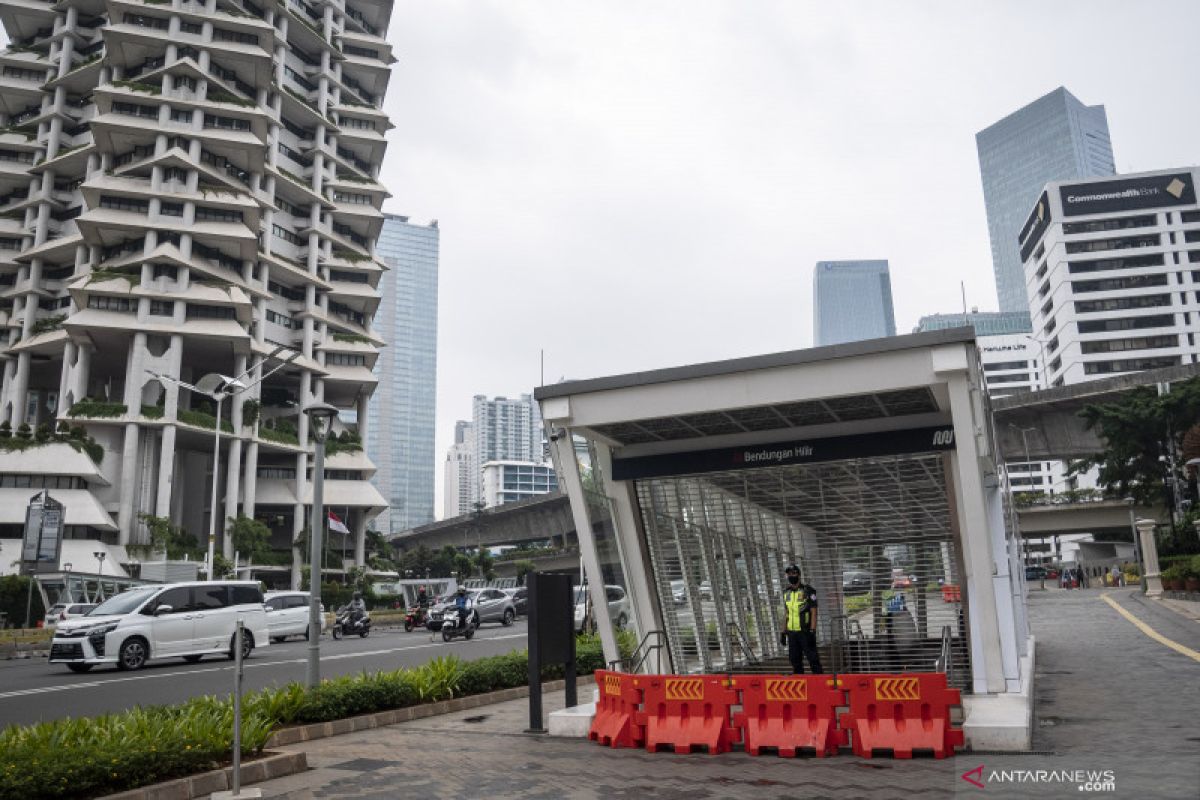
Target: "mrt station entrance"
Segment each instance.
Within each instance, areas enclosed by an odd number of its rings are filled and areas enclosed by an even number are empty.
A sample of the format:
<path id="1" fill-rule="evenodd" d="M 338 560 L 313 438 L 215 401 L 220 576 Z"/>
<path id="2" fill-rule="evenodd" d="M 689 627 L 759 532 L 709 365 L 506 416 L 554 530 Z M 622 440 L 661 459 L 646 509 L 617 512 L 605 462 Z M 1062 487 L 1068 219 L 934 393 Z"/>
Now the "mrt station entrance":
<path id="1" fill-rule="evenodd" d="M 1018 544 L 1006 507 L 1007 478 L 993 448 L 994 434 L 973 330 L 958 329 L 556 384 L 536 390 L 559 476 L 571 504 L 591 606 L 608 661 L 622 659 L 618 641 L 632 631 L 645 658 L 623 663 L 624 670 L 675 674 L 786 673 L 792 670 L 781 642 L 785 567 L 794 562 L 817 593 L 817 651 L 826 674 L 940 672 L 970 700 L 966 729 L 970 739 L 973 707 L 977 748 L 1028 740 L 1032 645 L 1025 614 L 1025 588 Z"/>
<path id="2" fill-rule="evenodd" d="M 817 589 L 818 648 L 823 668 L 831 673 L 946 671 L 951 684 L 969 690 L 970 672 L 959 584 L 960 556 L 951 521 L 943 454 L 924 453 L 641 479 L 634 482 L 658 605 L 674 672 L 689 673 L 791 671 L 779 639 L 785 567 L 799 564 L 803 581 Z"/>

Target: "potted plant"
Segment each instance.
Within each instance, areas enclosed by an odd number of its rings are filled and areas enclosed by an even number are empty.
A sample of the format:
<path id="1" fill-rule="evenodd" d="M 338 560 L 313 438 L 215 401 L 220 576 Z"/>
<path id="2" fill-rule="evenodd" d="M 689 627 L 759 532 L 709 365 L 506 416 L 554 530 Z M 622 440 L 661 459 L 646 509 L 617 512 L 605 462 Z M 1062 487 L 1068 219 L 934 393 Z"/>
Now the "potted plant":
<path id="1" fill-rule="evenodd" d="M 1184 567 L 1180 564 L 1173 564 L 1163 570 L 1160 576 L 1164 589 L 1171 591 L 1178 591 L 1183 589 L 1185 574 Z"/>
<path id="2" fill-rule="evenodd" d="M 1187 592 L 1193 593 L 1200 592 L 1200 555 L 1193 555 L 1188 564 L 1184 587 Z"/>

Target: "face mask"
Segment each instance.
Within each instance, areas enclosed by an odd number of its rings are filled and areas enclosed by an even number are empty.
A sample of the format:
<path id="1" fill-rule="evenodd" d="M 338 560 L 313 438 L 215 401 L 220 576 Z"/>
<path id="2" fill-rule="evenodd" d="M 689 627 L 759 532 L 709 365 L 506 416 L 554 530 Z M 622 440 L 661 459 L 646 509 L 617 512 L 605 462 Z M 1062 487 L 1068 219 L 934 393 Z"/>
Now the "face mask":
<path id="1" fill-rule="evenodd" d="M 790 584 L 795 585 L 799 584 L 800 580 L 799 575 L 789 575 L 788 580 Z"/>

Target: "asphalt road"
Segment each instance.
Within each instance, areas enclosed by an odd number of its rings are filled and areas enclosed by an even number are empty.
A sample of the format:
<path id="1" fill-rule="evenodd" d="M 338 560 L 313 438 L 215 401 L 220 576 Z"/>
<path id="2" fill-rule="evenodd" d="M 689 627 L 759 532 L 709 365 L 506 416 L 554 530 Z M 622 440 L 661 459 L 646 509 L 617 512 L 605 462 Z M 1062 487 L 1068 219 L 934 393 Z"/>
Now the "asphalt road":
<path id="1" fill-rule="evenodd" d="M 209 656 L 197 664 L 187 664 L 176 658 L 152 663 L 138 672 L 126 672 L 111 668 L 97 668 L 87 674 L 74 674 L 61 664 L 48 664 L 45 658 L 0 662 L 0 727 L 71 717 L 93 716 L 136 706 L 174 704 L 195 696 L 231 693 L 233 682 L 233 662 L 218 656 Z M 527 624 L 523 618 L 507 629 L 493 623 L 482 626 L 471 641 L 458 639 L 446 644 L 426 631 L 405 633 L 402 628 L 375 629 L 367 639 L 356 637 L 333 641 L 327 633 L 321 640 L 321 678 L 422 665 L 436 656 L 454 654 L 466 661 L 525 648 Z M 248 691 L 305 680 L 308 643 L 300 638 L 256 649 L 245 665 L 243 686 Z"/>

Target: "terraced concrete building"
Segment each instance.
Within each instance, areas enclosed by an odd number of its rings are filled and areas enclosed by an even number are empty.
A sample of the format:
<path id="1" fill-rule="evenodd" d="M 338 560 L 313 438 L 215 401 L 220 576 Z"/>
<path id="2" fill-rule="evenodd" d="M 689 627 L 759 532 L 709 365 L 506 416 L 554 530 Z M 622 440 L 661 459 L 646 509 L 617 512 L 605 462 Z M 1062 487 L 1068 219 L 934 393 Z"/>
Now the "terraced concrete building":
<path id="1" fill-rule="evenodd" d="M 334 422 L 340 438 L 327 462 L 326 503 L 348 524 L 359 563 L 367 521 L 387 505 L 368 481 L 375 469 L 361 450 L 380 339 L 370 328 L 384 265 L 375 255 L 386 191 L 378 179 L 389 121 L 381 109 L 393 58 L 385 37 L 391 0 L 294 0 L 254 3 L 247 0 L 0 0 L 0 18 L 11 42 L 0 58 L 0 423 L 0 478 L 2 486 L 29 495 L 34 488 L 84 490 L 67 507 L 67 536 L 127 545 L 147 542 L 146 514 L 169 518 L 200 539 L 208 529 L 211 481 L 218 480 L 221 517 L 254 516 L 270 525 L 274 548 L 286 554 L 306 526 L 313 449 L 303 407 L 318 399 L 355 413 L 355 426 Z M 289 359 L 287 366 L 225 404 L 220 463 L 213 462 L 214 410 L 210 401 L 154 374 L 190 383 L 213 372 L 254 381 Z M 27 450 L 41 446 L 90 451 L 95 471 L 77 458 L 25 460 Z M 0 513 L 0 536 L 19 537 L 25 501 Z M 230 558 L 233 544 L 223 535 L 220 548 Z M 32 438 L 17 440 L 26 424 Z"/>

